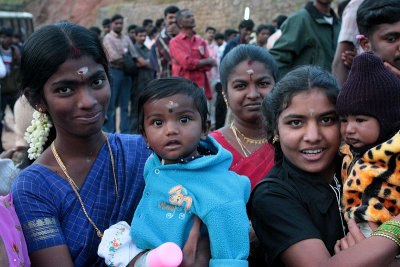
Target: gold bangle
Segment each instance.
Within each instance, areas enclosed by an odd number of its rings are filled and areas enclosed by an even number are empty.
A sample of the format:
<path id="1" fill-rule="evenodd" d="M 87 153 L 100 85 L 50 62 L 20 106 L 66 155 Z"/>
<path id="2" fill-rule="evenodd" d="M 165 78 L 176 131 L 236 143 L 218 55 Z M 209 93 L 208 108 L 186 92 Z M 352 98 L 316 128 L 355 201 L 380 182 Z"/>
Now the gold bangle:
<path id="1" fill-rule="evenodd" d="M 372 233 L 371 236 L 380 236 L 385 237 L 393 241 L 394 242 L 400 247 L 400 240 L 398 240 L 398 238 L 392 236 L 394 235 L 391 235 L 382 231 L 383 232 L 379 231 L 376 231 Z"/>

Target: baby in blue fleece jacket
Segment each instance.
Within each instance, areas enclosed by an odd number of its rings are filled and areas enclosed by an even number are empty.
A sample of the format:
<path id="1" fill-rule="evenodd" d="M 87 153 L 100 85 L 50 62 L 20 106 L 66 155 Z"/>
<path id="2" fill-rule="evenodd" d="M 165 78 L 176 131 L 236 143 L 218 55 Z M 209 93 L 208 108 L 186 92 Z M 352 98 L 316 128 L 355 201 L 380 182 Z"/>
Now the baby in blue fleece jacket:
<path id="1" fill-rule="evenodd" d="M 246 206 L 250 193 L 250 183 L 248 178 L 228 170 L 233 156 L 211 137 L 206 136 L 210 126 L 207 117 L 207 103 L 204 90 L 191 81 L 183 78 L 174 77 L 162 79 L 153 80 L 141 94 L 139 98 L 139 129 L 153 153 L 146 162 L 144 173 L 145 182 L 146 186 L 141 200 L 135 212 L 131 227 L 131 237 L 139 249 L 153 249 L 166 242 L 173 242 L 183 248 L 193 224 L 195 214 L 200 218 L 207 228 L 210 240 L 211 255 L 210 266 L 248 266 L 247 258 L 249 253 L 249 234 L 250 226 L 246 211 Z"/>

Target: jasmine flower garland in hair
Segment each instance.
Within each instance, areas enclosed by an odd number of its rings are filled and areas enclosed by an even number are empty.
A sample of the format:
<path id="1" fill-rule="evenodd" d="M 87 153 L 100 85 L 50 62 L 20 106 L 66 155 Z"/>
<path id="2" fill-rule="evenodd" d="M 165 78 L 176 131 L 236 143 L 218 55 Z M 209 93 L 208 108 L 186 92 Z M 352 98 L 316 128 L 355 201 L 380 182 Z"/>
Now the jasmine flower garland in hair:
<path id="1" fill-rule="evenodd" d="M 47 115 L 47 114 L 38 111 L 34 111 L 33 116 L 33 120 L 32 118 L 31 124 L 26 130 L 24 138 L 29 144 L 28 154 L 28 158 L 32 160 L 38 158 L 43 151 L 43 145 L 46 143 L 52 124 Z"/>

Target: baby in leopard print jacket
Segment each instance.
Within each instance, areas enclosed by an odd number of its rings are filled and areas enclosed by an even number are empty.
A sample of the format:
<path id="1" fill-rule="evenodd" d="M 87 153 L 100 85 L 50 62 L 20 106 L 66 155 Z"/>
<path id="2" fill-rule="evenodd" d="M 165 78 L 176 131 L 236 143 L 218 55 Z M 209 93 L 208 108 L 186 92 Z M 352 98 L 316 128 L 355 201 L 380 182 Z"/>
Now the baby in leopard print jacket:
<path id="1" fill-rule="evenodd" d="M 344 157 L 342 165 L 343 191 L 342 205 L 345 217 L 348 220 L 352 218 L 356 220 L 364 234 L 368 236 L 371 232 L 366 222 L 370 221 L 380 224 L 391 219 L 400 212 L 400 83 L 400 79 L 385 67 L 381 59 L 372 52 L 364 52 L 354 58 L 349 76 L 338 97 L 336 108 L 340 119 L 340 131 L 345 142 L 340 149 Z"/>

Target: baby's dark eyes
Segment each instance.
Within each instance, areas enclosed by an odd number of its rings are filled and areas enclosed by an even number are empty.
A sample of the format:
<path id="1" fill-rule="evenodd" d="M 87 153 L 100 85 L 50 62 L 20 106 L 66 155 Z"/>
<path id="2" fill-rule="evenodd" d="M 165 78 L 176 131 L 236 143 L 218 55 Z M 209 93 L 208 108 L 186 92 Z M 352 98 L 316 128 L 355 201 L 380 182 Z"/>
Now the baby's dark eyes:
<path id="1" fill-rule="evenodd" d="M 151 123 L 156 126 L 161 126 L 163 124 L 162 120 L 155 120 Z"/>
<path id="2" fill-rule="evenodd" d="M 182 117 L 181 119 L 180 117 L 180 122 L 183 123 L 188 123 L 190 120 L 190 118 L 186 117 Z"/>

